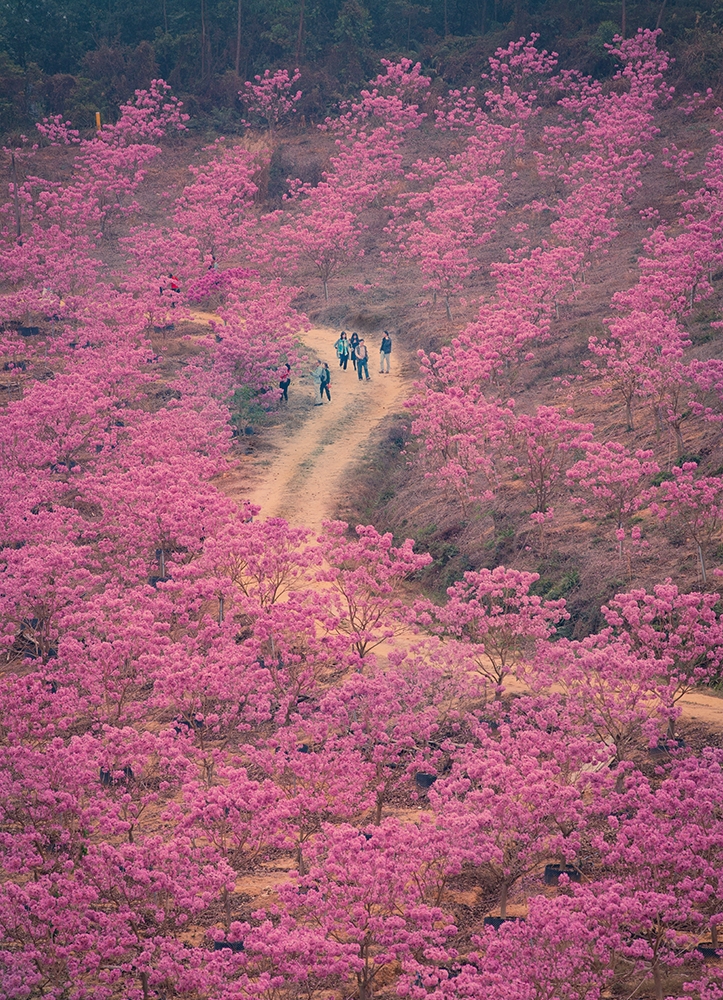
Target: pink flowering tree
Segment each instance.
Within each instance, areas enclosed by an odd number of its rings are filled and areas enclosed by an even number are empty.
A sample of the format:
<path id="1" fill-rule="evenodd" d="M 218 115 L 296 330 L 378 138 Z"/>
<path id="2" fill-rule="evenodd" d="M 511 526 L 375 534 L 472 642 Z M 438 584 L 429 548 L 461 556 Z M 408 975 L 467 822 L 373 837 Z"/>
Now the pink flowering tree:
<path id="1" fill-rule="evenodd" d="M 668 726 L 681 713 L 674 703 L 676 682 L 661 674 L 660 666 L 655 660 L 634 654 L 626 642 L 601 635 L 578 641 L 561 640 L 553 644 L 540 644 L 534 666 L 525 672 L 525 680 L 536 690 L 555 690 L 564 692 L 580 721 L 597 740 L 610 747 L 618 761 L 630 760 L 646 744 L 655 745 Z"/>
<path id="2" fill-rule="evenodd" d="M 493 685 L 496 699 L 501 697 L 505 678 L 515 672 L 518 662 L 530 654 L 536 642 L 547 639 L 554 633 L 556 625 L 568 618 L 564 600 L 546 601 L 528 592 L 540 575 L 498 566 L 491 570 L 486 569 L 465 573 L 463 579 L 447 589 L 448 601 L 440 607 L 427 600 L 417 601 L 415 605 L 416 620 L 421 627 L 460 643 L 460 651 L 471 658 L 480 674 Z"/>
<path id="3" fill-rule="evenodd" d="M 264 787 L 269 783 L 273 784 L 277 798 L 275 831 L 272 836 L 272 843 L 293 852 L 299 873 L 303 876 L 307 871 L 306 849 L 325 823 L 348 822 L 364 814 L 370 805 L 370 799 L 365 791 L 372 767 L 352 745 L 323 732 L 323 727 L 303 726 L 287 726 L 261 746 L 246 745 L 244 751 L 255 772 L 264 777 Z"/>
<path id="4" fill-rule="evenodd" d="M 568 480 L 579 493 L 572 500 L 581 505 L 586 516 L 602 519 L 611 518 L 615 521 L 619 555 L 622 555 L 624 537 L 632 516 L 644 503 L 644 480 L 658 472 L 659 468 L 653 457 L 653 451 L 637 450 L 634 455 L 620 442 L 609 441 L 604 444 L 593 442 L 586 447 L 585 458 L 575 463 L 567 472 Z"/>
<path id="5" fill-rule="evenodd" d="M 439 735 L 443 725 L 459 731 L 461 714 L 456 702 L 466 694 L 464 684 L 450 677 L 441 664 L 442 656 L 437 656 L 433 664 L 412 655 L 386 670 L 374 667 L 364 673 L 354 672 L 339 685 L 325 693 L 320 705 L 320 712 L 339 737 L 356 749 L 372 767 L 368 777 L 368 786 L 374 797 L 372 821 L 376 826 L 381 822 L 384 809 L 396 793 L 409 786 L 416 771 L 435 772 L 444 756 Z"/>
<path id="6" fill-rule="evenodd" d="M 254 78 L 255 82 L 245 81 L 244 90 L 239 91 L 239 96 L 250 112 L 265 120 L 272 135 L 277 131 L 279 126 L 289 120 L 296 110 L 295 106 L 302 96 L 302 91 L 291 92 L 301 75 L 297 68 L 291 77 L 287 69 L 279 69 L 273 73 L 267 68 L 262 76 L 257 74 Z"/>
<path id="7" fill-rule="evenodd" d="M 540 406 L 534 414 L 521 414 L 516 417 L 512 428 L 513 442 L 516 447 L 511 457 L 514 469 L 524 475 L 535 502 L 534 512 L 545 513 L 565 478 L 571 450 L 582 446 L 591 440 L 594 425 L 570 420 L 571 412 L 564 416 L 552 407 Z"/>
<path id="8" fill-rule="evenodd" d="M 664 366 L 666 362 L 678 360 L 688 342 L 679 324 L 658 309 L 642 309 L 638 301 L 637 307 L 624 316 L 609 320 L 610 334 L 608 338 L 590 337 L 589 348 L 603 363 L 582 362 L 588 371 L 601 377 L 606 391 L 617 393 L 624 399 L 627 429 L 634 430 L 634 412 L 636 400 L 646 394 L 646 382 L 651 382 L 656 371 Z"/>
<path id="9" fill-rule="evenodd" d="M 329 280 L 352 260 L 363 256 L 364 251 L 360 244 L 362 226 L 355 211 L 350 208 L 343 192 L 328 181 L 323 181 L 315 187 L 300 190 L 293 206 L 294 210 L 287 213 L 278 213 L 282 224 L 275 226 L 277 214 L 267 217 L 268 234 L 263 258 L 275 269 L 281 265 L 294 270 L 302 266 L 310 268 L 320 279 L 325 301 L 329 298 Z"/>
<path id="10" fill-rule="evenodd" d="M 298 963 L 296 976 L 303 981 L 320 966 L 336 970 L 358 990 L 360 1000 L 372 1000 L 382 971 L 428 951 L 440 956 L 456 930 L 450 917 L 438 906 L 427 904 L 425 897 L 435 873 L 425 874 L 424 829 L 390 819 L 366 833 L 348 825 L 325 826 L 310 850 L 308 873 L 278 887 L 283 908 L 278 929 L 272 924 L 272 913 L 254 934 L 252 947 L 266 946 L 281 969 L 307 932 L 318 958 L 314 964 Z"/>
<path id="11" fill-rule="evenodd" d="M 540 91 L 546 89 L 547 79 L 557 64 L 557 54 L 537 49 L 536 45 L 539 35 L 532 32 L 529 41 L 522 37 L 518 40 L 510 42 L 506 48 L 499 47 L 489 59 L 490 71 L 482 75 L 482 79 L 489 82 L 484 96 L 490 110 L 499 116 L 522 122 L 539 113 L 538 98 Z"/>
<path id="12" fill-rule="evenodd" d="M 486 157 L 481 156 L 477 146 L 471 145 L 468 150 L 443 167 L 438 159 L 418 163 L 406 179 L 422 189 L 402 194 L 399 206 L 392 207 L 394 219 L 386 229 L 398 243 L 398 255 L 417 264 L 426 280 L 423 288 L 432 291 L 435 303 L 438 295 L 444 299 L 447 317 L 451 321 L 451 297 L 462 292 L 465 281 L 481 266 L 474 253 L 494 235 L 494 221 L 504 213 L 500 207 L 502 193 L 498 179 L 488 176 Z"/>
<path id="13" fill-rule="evenodd" d="M 529 898 L 526 920 L 509 921 L 497 930 L 471 936 L 472 949 L 441 966 L 418 963 L 403 974 L 400 983 L 401 995 L 420 1000 L 430 996 L 437 998 L 479 998 L 492 994 L 505 1000 L 590 1000 L 600 996 L 604 988 L 614 981 L 615 948 L 597 925 L 591 926 L 582 907 L 571 907 L 568 895 L 549 899 L 541 895 L 534 895 Z"/>
<path id="14" fill-rule="evenodd" d="M 430 564 L 431 556 L 427 553 L 414 553 L 414 541 L 408 538 L 400 547 L 394 546 L 391 532 L 381 535 L 371 526 L 356 526 L 357 540 L 347 539 L 348 524 L 340 521 L 325 521 L 323 534 L 319 537 L 320 551 L 326 565 L 319 571 L 318 579 L 331 585 L 333 597 L 326 626 L 332 632 L 344 635 L 360 659 L 384 642 L 403 632 L 407 627 L 404 613 L 403 584 L 406 577 Z"/>
<path id="15" fill-rule="evenodd" d="M 659 663 L 661 672 L 675 682 L 675 701 L 696 685 L 704 684 L 717 677 L 723 655 L 723 625 L 717 610 L 718 594 L 692 593 L 681 593 L 669 578 L 663 584 L 656 585 L 651 594 L 642 589 L 616 595 L 615 599 L 602 608 L 606 621 L 616 636 L 622 639 L 637 656 L 654 659 Z"/>
<path id="16" fill-rule="evenodd" d="M 460 857 L 487 877 L 497 893 L 501 917 L 506 917 L 510 893 L 523 876 L 536 869 L 545 858 L 559 857 L 568 863 L 574 861 L 580 844 L 580 831 L 584 822 L 583 789 L 586 779 L 582 775 L 578 784 L 560 781 L 552 744 L 565 744 L 565 734 L 537 732 L 521 739 L 507 726 L 502 726 L 498 737 L 479 732 L 477 747 L 469 746 L 455 755 L 450 773 L 439 778 L 428 794 L 438 821 L 457 844 Z"/>
<path id="17" fill-rule="evenodd" d="M 250 231 L 255 221 L 252 212 L 255 197 L 258 192 L 257 177 L 265 161 L 240 145 L 231 145 L 220 139 L 203 150 L 207 157 L 206 162 L 199 165 L 190 164 L 189 169 L 195 180 L 184 188 L 175 203 L 174 220 L 178 229 L 193 238 L 197 242 L 202 264 L 210 266 L 233 250 L 245 249 L 250 240 Z"/>
<path id="18" fill-rule="evenodd" d="M 677 521 L 684 529 L 689 539 L 693 542 L 698 559 L 702 584 L 707 584 L 705 550 L 717 533 L 723 509 L 723 480 L 717 477 L 695 477 L 696 462 L 688 462 L 679 467 L 672 467 L 673 478 L 663 482 L 647 494 L 652 512 L 663 522 Z"/>

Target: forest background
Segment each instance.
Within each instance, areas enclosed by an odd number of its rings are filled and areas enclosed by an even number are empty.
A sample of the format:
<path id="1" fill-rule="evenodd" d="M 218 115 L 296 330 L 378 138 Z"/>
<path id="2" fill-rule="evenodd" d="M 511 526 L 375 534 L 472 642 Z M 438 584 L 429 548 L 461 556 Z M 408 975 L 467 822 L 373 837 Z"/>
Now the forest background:
<path id="1" fill-rule="evenodd" d="M 611 76 L 616 63 L 605 47 L 617 32 L 630 33 L 637 27 L 662 28 L 661 44 L 675 59 L 674 76 L 697 90 L 723 85 L 723 4 L 718 0 L 591 0 L 582 4 L 567 0 L 367 0 L 228 0 L 155 0 L 149 4 L 125 0 L 10 0 L 0 6 L 0 133 L 28 130 L 46 114 L 63 114 L 81 128 L 93 126 L 98 109 L 106 122 L 117 119 L 119 105 L 134 91 L 160 76 L 169 82 L 192 115 L 191 129 L 217 128 L 230 135 L 243 130 L 237 95 L 241 82 L 272 65 L 300 65 L 303 96 L 298 111 L 308 119 L 321 121 L 331 108 L 376 72 L 380 56 L 409 56 L 447 83 L 458 87 L 476 81 L 487 57 L 512 37 L 539 33 L 539 46 L 559 53 L 561 67 L 572 66 L 601 80 Z"/>

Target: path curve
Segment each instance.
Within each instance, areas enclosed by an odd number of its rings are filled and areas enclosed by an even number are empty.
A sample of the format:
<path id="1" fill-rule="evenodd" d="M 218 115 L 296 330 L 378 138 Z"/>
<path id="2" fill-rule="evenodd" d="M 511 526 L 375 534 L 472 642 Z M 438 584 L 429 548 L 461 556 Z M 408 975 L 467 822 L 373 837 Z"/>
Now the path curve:
<path id="1" fill-rule="evenodd" d="M 294 525 L 319 530 L 323 520 L 333 516 L 342 493 L 345 478 L 357 462 L 370 435 L 385 416 L 400 410 L 411 389 L 411 380 L 404 357 L 395 346 L 391 374 L 379 375 L 377 344 L 371 340 L 370 365 L 371 382 L 360 383 L 350 363 L 346 372 L 339 369 L 333 348 L 338 332 L 332 329 L 318 327 L 303 336 L 312 362 L 316 356 L 328 361 L 332 374 L 332 402 L 313 409 L 313 392 L 311 378 L 293 380 L 290 390 L 294 404 L 310 411 L 301 427 L 293 430 L 282 424 L 266 432 L 272 446 L 272 459 L 256 458 L 242 464 L 238 472 L 225 474 L 222 489 L 239 500 L 248 499 L 261 506 L 261 517 L 281 516 Z M 680 701 L 684 719 L 706 724 L 719 731 L 723 730 L 723 698 L 700 691 L 687 693 Z M 209 313 L 198 319 L 216 318 Z"/>
<path id="2" fill-rule="evenodd" d="M 378 373 L 378 336 L 368 341 L 370 382 L 360 381 L 350 362 L 346 371 L 339 368 L 333 345 L 338 337 L 338 330 L 318 326 L 304 333 L 303 342 L 308 351 L 309 361 L 304 364 L 304 371 L 310 371 L 317 356 L 329 364 L 332 378 L 330 389 L 332 401 L 317 407 L 313 405 L 313 384 L 309 375 L 293 379 L 290 388 L 290 421 L 264 431 L 265 444 L 271 444 L 271 452 L 265 449 L 242 463 L 237 473 L 226 474 L 220 488 L 239 500 L 248 499 L 261 507 L 261 517 L 282 517 L 293 525 L 319 530 L 323 520 L 333 517 L 343 493 L 345 479 L 359 460 L 371 435 L 383 418 L 400 410 L 411 389 L 404 356 L 395 343 L 389 375 Z"/>
<path id="3" fill-rule="evenodd" d="M 320 529 L 322 520 L 334 516 L 346 476 L 358 461 L 371 434 L 384 417 L 398 410 L 408 393 L 409 386 L 400 372 L 398 351 L 392 355 L 392 373 L 378 374 L 378 350 L 375 342 L 370 340 L 369 355 L 370 382 L 360 381 L 350 362 L 346 371 L 340 369 L 333 347 L 339 332 L 328 328 L 314 328 L 304 334 L 304 342 L 310 350 L 312 364 L 316 356 L 329 364 L 331 372 L 331 404 L 325 398 L 322 406 L 313 407 L 313 383 L 309 377 L 293 381 L 289 392 L 305 396 L 312 411 L 299 429 L 285 437 L 282 428 L 275 436 L 276 453 L 271 465 L 251 483 L 250 498 L 261 507 L 262 515 L 283 517 L 294 525 Z"/>

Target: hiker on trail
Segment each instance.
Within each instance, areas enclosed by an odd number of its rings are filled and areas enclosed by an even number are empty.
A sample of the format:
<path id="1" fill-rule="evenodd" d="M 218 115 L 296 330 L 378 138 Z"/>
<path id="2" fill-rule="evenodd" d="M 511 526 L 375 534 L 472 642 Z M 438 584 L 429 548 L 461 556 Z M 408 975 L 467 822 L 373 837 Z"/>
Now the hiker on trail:
<path id="1" fill-rule="evenodd" d="M 350 343 L 348 339 L 345 331 L 342 331 L 339 338 L 334 345 L 339 361 L 339 366 L 346 370 L 351 351 Z"/>
<path id="2" fill-rule="evenodd" d="M 370 380 L 368 369 L 368 351 L 363 339 L 360 339 L 356 349 L 357 363 L 357 372 L 359 380 L 362 380 L 362 373 L 364 372 L 366 376 L 366 381 Z"/>
<path id="3" fill-rule="evenodd" d="M 171 273 L 169 273 L 169 289 L 172 296 L 172 300 L 171 304 L 172 308 L 175 308 L 176 300 L 174 296 L 179 295 L 180 297 L 180 284 L 177 278 Z"/>
<path id="4" fill-rule="evenodd" d="M 357 333 L 353 332 L 350 339 L 351 357 L 352 362 L 354 370 L 358 369 L 357 368 L 356 360 L 357 358 L 356 350 L 359 343 L 359 337 Z"/>
<path id="5" fill-rule="evenodd" d="M 390 356 L 392 349 L 392 340 L 388 331 L 385 331 L 381 342 L 380 351 L 380 373 L 390 373 Z"/>
<path id="6" fill-rule="evenodd" d="M 282 391 L 281 401 L 285 401 L 288 402 L 288 388 L 290 384 L 290 373 L 291 369 L 289 364 L 287 362 L 280 371 L 281 377 L 279 384 L 279 387 Z"/>
<path id="7" fill-rule="evenodd" d="M 314 384 L 315 396 L 314 406 L 318 406 L 322 405 L 321 391 L 321 384 L 324 371 L 324 365 L 318 358 L 316 362 L 316 367 L 312 370 L 311 375 Z"/>
<path id="8" fill-rule="evenodd" d="M 329 388 L 331 379 L 330 370 L 328 365 L 325 361 L 323 364 L 323 371 L 320 386 L 320 398 L 323 404 L 323 396 L 325 391 L 329 402 L 331 402 L 331 397 Z"/>

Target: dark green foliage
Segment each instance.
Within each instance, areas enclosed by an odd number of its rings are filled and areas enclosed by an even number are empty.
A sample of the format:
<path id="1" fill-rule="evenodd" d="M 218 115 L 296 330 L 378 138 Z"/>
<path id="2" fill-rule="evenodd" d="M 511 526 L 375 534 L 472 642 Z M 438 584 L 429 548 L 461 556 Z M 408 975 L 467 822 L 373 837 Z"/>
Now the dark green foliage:
<path id="1" fill-rule="evenodd" d="M 621 28 L 623 0 L 574 3 L 570 0 L 192 0 L 6 0 L 0 9 L 0 129 L 5 132 L 31 124 L 45 113 L 64 113 L 82 128 L 90 114 L 99 109 L 110 119 L 119 104 L 156 74 L 168 80 L 179 93 L 197 95 L 197 111 L 213 126 L 233 129 L 238 123 L 227 109 L 238 111 L 237 93 L 243 81 L 268 67 L 301 65 L 305 96 L 299 110 L 308 116 L 323 116 L 335 101 L 377 71 L 380 57 L 416 56 L 449 84 L 477 83 L 489 53 L 512 38 L 538 31 L 541 46 L 558 51 L 563 66 L 572 66 L 604 79 L 615 68 L 605 46 Z M 723 0 L 625 0 L 628 34 L 638 27 L 663 27 L 662 43 L 677 57 L 676 70 L 691 88 L 723 85 Z"/>

